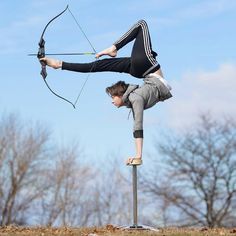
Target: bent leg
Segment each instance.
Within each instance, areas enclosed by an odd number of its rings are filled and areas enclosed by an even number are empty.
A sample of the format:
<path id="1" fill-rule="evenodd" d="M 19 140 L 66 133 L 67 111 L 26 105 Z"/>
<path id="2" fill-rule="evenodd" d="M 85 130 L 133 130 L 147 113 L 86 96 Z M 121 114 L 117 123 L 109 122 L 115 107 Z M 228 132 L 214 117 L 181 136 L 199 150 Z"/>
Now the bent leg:
<path id="1" fill-rule="evenodd" d="M 160 65 L 157 63 L 156 58 L 157 54 L 152 50 L 151 40 L 147 23 L 143 20 L 140 20 L 117 41 L 114 44 L 117 49 L 118 50 L 125 46 L 127 44 L 135 39 L 135 40 L 132 51 L 131 58 L 131 69 L 130 74 L 137 77 L 142 78 L 147 70 L 151 71 L 156 70 L 160 68 Z"/>
<path id="2" fill-rule="evenodd" d="M 94 72 L 103 72 L 107 71 L 114 72 L 120 72 L 129 73 L 130 69 L 130 57 L 126 57 L 122 58 L 113 58 L 98 60 L 95 61 L 90 63 L 71 63 L 63 62 L 62 65 L 62 70 L 67 70 L 72 71 L 85 73 Z"/>

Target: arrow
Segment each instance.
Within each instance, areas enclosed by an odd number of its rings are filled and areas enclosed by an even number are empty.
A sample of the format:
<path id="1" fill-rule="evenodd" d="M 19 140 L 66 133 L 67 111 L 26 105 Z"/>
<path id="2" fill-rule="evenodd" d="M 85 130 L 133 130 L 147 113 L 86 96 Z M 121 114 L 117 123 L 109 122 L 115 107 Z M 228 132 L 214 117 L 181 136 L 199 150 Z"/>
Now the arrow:
<path id="1" fill-rule="evenodd" d="M 83 53 L 45 53 L 45 57 L 47 55 L 51 56 L 58 55 L 95 55 L 95 53 L 93 52 L 85 52 Z M 28 54 L 28 56 L 38 56 L 38 54 Z"/>

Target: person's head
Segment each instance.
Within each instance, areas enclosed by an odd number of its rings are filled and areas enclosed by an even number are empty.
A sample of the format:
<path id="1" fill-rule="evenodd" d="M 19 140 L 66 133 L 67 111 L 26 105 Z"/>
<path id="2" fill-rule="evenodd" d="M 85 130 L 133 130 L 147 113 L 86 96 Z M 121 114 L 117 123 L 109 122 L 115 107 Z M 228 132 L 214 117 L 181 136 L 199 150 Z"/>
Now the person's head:
<path id="1" fill-rule="evenodd" d="M 112 104 L 113 104 L 118 107 L 120 107 L 124 105 L 124 103 L 122 99 L 123 94 L 125 93 L 129 85 L 130 84 L 127 84 L 123 81 L 118 81 L 118 82 L 109 87 L 106 88 L 106 92 L 112 99 Z"/>

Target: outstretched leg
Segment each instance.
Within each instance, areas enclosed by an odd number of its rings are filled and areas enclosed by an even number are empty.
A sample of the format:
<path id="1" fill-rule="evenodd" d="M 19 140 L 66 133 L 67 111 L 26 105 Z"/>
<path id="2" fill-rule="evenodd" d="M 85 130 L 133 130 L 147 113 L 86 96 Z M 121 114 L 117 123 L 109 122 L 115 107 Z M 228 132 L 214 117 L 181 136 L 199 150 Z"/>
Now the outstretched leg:
<path id="1" fill-rule="evenodd" d="M 108 71 L 113 72 L 128 73 L 130 72 L 131 58 L 129 57 L 118 58 L 114 58 L 98 60 L 88 63 L 70 63 L 51 58 L 47 58 L 45 57 L 40 59 L 42 61 L 48 66 L 53 68 L 55 69 L 59 69 L 72 71 L 84 73 L 97 72 L 103 72 Z"/>
<path id="2" fill-rule="evenodd" d="M 130 69 L 130 61 L 131 61 L 130 57 L 124 57 L 122 58 L 111 58 L 107 59 L 97 60 L 93 62 L 87 63 L 72 63 L 62 62 L 62 70 L 66 70 L 80 72 L 84 73 L 93 72 L 104 72 L 108 71 L 112 72 L 129 73 Z"/>

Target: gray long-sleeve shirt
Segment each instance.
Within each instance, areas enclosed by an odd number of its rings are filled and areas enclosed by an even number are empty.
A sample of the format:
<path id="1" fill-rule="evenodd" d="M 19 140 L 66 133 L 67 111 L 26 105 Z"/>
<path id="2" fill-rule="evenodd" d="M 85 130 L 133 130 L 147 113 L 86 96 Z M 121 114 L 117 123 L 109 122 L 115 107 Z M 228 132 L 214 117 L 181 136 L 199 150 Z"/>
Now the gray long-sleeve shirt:
<path id="1" fill-rule="evenodd" d="M 163 82 L 161 82 L 157 75 L 152 75 L 154 76 L 149 76 L 145 78 L 144 79 L 144 83 L 143 85 L 139 87 L 138 85 L 129 85 L 129 86 L 126 91 L 122 97 L 123 103 L 124 101 L 125 106 L 132 109 L 134 121 L 133 134 L 135 138 L 143 138 L 143 111 L 153 106 L 160 101 L 163 101 L 172 97 L 172 94 L 171 94 L 169 89 L 167 88 Z"/>

